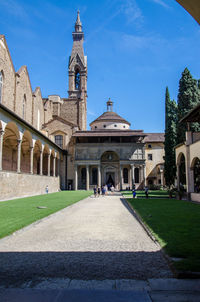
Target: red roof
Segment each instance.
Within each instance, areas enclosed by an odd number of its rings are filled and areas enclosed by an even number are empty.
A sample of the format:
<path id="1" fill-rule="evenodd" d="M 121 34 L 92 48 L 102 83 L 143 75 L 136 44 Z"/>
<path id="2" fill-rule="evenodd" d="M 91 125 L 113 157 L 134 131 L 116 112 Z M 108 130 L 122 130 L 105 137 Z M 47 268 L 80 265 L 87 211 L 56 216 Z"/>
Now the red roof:
<path id="1" fill-rule="evenodd" d="M 105 112 L 95 120 L 89 124 L 92 125 L 93 123 L 100 122 L 117 122 L 124 123 L 130 125 L 130 123 L 116 113 L 114 112 L 109 111 Z"/>
<path id="2" fill-rule="evenodd" d="M 165 140 L 165 134 L 163 133 L 146 133 L 145 132 L 146 136 L 143 141 L 144 143 L 157 142 L 164 142 Z"/>

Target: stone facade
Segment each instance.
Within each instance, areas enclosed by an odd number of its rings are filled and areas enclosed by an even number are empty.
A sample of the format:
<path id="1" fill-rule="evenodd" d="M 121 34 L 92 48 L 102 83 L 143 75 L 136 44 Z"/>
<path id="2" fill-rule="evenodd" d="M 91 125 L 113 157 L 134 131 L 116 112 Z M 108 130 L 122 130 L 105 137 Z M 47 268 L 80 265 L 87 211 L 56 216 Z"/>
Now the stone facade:
<path id="1" fill-rule="evenodd" d="M 1 196 L 7 198 L 43 193 L 47 181 L 51 192 L 60 189 L 91 189 L 95 184 L 100 186 L 112 180 L 117 190 L 130 188 L 134 185 L 141 188 L 148 182 L 148 176 L 156 177 L 156 183 L 164 184 L 164 180 L 160 176 L 163 160 L 163 141 L 154 139 L 148 142 L 152 141 L 153 159 L 152 163 L 148 159 L 148 147 L 144 137 L 151 137 L 140 130 L 131 130 L 129 122 L 122 118 L 113 111 L 113 104 L 110 99 L 107 104 L 108 110 L 91 124 L 91 131 L 86 131 L 87 117 L 87 58 L 84 54 L 83 44 L 84 38 L 79 13 L 75 25 L 75 30 L 72 34 L 73 38 L 73 44 L 68 67 L 68 97 L 62 98 L 60 96 L 51 94 L 46 98 L 42 98 L 40 87 L 38 87 L 33 92 L 27 68 L 23 66 L 15 72 L 6 41 L 4 36 L 0 36 L 0 177 L 2 181 L 0 192 Z M 19 187 L 16 192 L 10 193 L 9 182 L 12 186 L 15 177 L 18 182 Z M 35 185 L 31 186 L 34 180 Z"/>

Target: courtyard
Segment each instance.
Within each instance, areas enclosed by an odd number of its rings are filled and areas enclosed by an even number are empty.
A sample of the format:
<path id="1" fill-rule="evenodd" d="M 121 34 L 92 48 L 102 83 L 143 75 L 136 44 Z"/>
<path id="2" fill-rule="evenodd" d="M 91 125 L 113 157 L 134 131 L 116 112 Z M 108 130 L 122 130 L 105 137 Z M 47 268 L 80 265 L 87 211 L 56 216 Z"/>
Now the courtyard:
<path id="1" fill-rule="evenodd" d="M 56 278 L 64 278 L 88 280 L 121 279 L 134 279 L 145 280 L 148 278 L 172 277 L 172 273 L 162 252 L 160 246 L 151 239 L 137 220 L 132 214 L 121 194 L 117 194 L 104 197 L 95 198 L 91 196 L 78 202 L 11 235 L 0 240 L 0 244 L 1 260 L 0 259 L 1 273 L 0 278 L 1 284 L 20 287 L 29 281 L 33 283 L 39 283 L 41 279 Z M 45 209 L 40 209 L 40 211 L 45 211 Z M 39 200 L 39 196 L 35 197 Z M 37 201 L 37 204 L 42 204 Z"/>

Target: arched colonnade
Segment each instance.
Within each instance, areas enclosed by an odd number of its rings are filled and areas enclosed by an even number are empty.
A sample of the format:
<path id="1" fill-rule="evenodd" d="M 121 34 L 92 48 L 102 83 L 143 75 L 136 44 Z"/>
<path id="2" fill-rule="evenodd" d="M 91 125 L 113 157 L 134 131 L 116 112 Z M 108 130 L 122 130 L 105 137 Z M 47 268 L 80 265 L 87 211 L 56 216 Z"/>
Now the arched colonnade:
<path id="1" fill-rule="evenodd" d="M 191 177 L 189 178 L 187 171 L 186 157 L 184 153 L 180 152 L 177 159 L 177 184 L 179 189 L 180 189 L 180 185 L 183 185 L 184 187 L 188 186 L 188 182 L 190 182 L 190 190 L 191 192 L 200 193 L 200 158 L 196 157 L 195 156 L 192 160 L 191 158 L 191 163 L 189 167 Z"/>
<path id="2" fill-rule="evenodd" d="M 28 130 L 20 131 L 16 123 L 12 121 L 6 123 L 0 120 L 0 171 L 10 171 L 20 173 L 26 173 L 40 175 L 52 176 L 54 177 L 59 175 L 59 163 L 60 157 L 59 153 L 55 150 L 47 143 L 46 143 L 39 138 L 33 138 L 33 134 Z"/>

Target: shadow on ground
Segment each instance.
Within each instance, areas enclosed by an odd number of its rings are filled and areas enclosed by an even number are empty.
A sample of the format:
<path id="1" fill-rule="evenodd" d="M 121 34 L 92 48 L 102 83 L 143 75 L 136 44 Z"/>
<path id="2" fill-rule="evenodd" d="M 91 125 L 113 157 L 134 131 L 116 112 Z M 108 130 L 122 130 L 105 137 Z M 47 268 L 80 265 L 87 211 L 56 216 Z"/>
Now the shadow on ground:
<path id="1" fill-rule="evenodd" d="M 30 280 L 37 282 L 37 279 L 44 278 L 64 278 L 88 280 L 97 279 L 95 280 L 114 279 L 141 279 L 165 277 L 170 277 L 169 269 L 160 252 L 0 252 L 0 285 L 8 286 L 13 285 L 17 287 Z"/>

